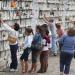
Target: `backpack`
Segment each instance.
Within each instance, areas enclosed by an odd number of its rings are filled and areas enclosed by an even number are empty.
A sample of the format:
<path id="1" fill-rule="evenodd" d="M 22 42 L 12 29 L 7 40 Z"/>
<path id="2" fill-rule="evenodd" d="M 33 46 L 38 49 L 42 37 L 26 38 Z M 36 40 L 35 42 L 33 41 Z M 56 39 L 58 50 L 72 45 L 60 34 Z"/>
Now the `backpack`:
<path id="1" fill-rule="evenodd" d="M 32 50 L 41 51 L 43 47 L 42 42 L 42 38 L 40 34 L 35 34 L 35 36 L 34 36 L 31 48 Z"/>

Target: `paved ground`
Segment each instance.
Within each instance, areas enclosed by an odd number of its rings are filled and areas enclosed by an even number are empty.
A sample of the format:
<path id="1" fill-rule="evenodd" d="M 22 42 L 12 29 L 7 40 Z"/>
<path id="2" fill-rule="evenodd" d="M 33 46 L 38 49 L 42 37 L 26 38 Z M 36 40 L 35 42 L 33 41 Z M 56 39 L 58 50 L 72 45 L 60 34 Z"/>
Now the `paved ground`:
<path id="1" fill-rule="evenodd" d="M 36 74 L 38 73 L 30 74 L 23 74 L 26 75 L 59 75 L 59 57 L 50 57 L 49 60 L 49 65 L 47 73 L 43 74 Z M 21 73 L 21 69 L 19 65 L 19 71 L 17 72 L 7 72 L 9 71 L 5 72 L 0 72 L 0 75 L 23 75 Z M 73 75 L 75 75 L 75 60 L 74 58 L 72 62 L 70 74 Z M 39 68 L 39 61 L 38 63 L 38 70 Z"/>

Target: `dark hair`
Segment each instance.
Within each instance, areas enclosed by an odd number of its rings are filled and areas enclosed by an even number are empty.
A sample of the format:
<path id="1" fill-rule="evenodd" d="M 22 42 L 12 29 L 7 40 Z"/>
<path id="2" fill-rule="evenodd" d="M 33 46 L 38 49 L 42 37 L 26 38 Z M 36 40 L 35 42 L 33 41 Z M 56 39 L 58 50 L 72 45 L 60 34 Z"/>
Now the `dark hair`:
<path id="1" fill-rule="evenodd" d="M 34 36 L 33 30 L 34 29 L 30 28 L 31 30 L 31 32 Z"/>
<path id="2" fill-rule="evenodd" d="M 27 26 L 27 28 L 31 28 L 31 26 Z"/>
<path id="3" fill-rule="evenodd" d="M 18 31 L 20 28 L 19 24 L 17 23 L 15 23 L 14 26 L 14 30 Z"/>
<path id="4" fill-rule="evenodd" d="M 61 27 L 62 26 L 58 23 L 55 24 L 57 29 L 60 29 Z"/>
<path id="5" fill-rule="evenodd" d="M 44 23 L 41 27 L 41 31 L 42 29 L 41 34 L 43 38 L 43 35 L 49 35 L 49 33 L 48 26 L 45 24 Z"/>
<path id="6" fill-rule="evenodd" d="M 25 28 L 25 31 L 29 33 L 29 34 L 34 32 L 33 31 L 31 28 Z"/>
<path id="7" fill-rule="evenodd" d="M 47 24 L 43 24 L 42 27 L 47 28 L 48 28 Z"/>
<path id="8" fill-rule="evenodd" d="M 46 30 L 46 35 L 49 35 L 49 30 Z"/>
<path id="9" fill-rule="evenodd" d="M 36 28 L 37 29 L 38 29 L 41 34 L 41 26 L 37 25 Z"/>
<path id="10" fill-rule="evenodd" d="M 45 30 L 49 29 L 48 28 L 47 24 L 43 24 L 41 27 Z"/>
<path id="11" fill-rule="evenodd" d="M 70 28 L 67 32 L 68 36 L 75 36 L 75 29 L 74 28 Z"/>

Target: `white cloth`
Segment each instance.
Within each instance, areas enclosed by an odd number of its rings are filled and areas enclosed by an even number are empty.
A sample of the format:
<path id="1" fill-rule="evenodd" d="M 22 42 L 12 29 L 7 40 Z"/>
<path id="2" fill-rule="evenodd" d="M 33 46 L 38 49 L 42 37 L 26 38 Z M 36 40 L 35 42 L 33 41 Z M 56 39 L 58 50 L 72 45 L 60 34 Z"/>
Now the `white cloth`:
<path id="1" fill-rule="evenodd" d="M 28 48 L 26 47 L 31 47 L 31 46 L 33 39 L 33 35 L 28 35 L 30 36 L 25 36 L 24 45 L 24 49 Z"/>
<path id="2" fill-rule="evenodd" d="M 42 51 L 48 51 L 49 50 L 48 46 L 44 46 Z"/>
<path id="3" fill-rule="evenodd" d="M 14 45 L 18 43 L 18 35 L 19 35 L 18 31 L 16 31 L 10 27 L 10 26 L 5 23 L 2 24 L 2 25 L 6 31 L 7 31 L 9 36 L 14 37 L 17 39 L 15 43 L 13 43 L 13 44 L 9 42 L 10 45 Z"/>
<path id="4" fill-rule="evenodd" d="M 45 46 L 46 42 L 46 41 L 47 40 L 43 39 L 42 43 L 44 46 L 42 51 L 48 51 L 49 49 L 49 44 L 46 45 L 48 46 Z"/>

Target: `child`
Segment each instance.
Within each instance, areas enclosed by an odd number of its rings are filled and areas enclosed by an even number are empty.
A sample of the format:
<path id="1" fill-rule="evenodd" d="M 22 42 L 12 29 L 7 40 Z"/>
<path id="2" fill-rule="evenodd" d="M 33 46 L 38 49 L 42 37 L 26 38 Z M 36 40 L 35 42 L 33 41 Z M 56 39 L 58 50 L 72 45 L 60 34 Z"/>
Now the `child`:
<path id="1" fill-rule="evenodd" d="M 47 30 L 49 32 L 48 35 L 50 39 L 50 43 L 49 48 L 51 54 L 52 41 L 51 37 L 52 38 L 51 34 L 52 35 L 50 30 L 47 25 L 48 24 L 43 24 L 41 27 L 42 32 L 43 30 Z"/>
<path id="2" fill-rule="evenodd" d="M 26 28 L 25 33 L 24 48 L 24 51 L 21 57 L 20 57 L 22 68 L 22 73 L 27 73 L 28 69 L 28 57 L 31 51 L 31 46 L 33 38 L 32 34 L 31 36 L 32 30 L 31 28 Z"/>
<path id="3" fill-rule="evenodd" d="M 41 66 L 39 71 L 36 73 L 45 73 L 47 71 L 48 65 L 48 56 L 50 43 L 49 31 L 46 29 L 45 31 L 45 28 L 42 32 L 44 33 L 42 33 L 43 35 L 43 47 L 42 51 L 40 55 L 40 62 Z"/>
<path id="4" fill-rule="evenodd" d="M 7 39 L 9 42 L 11 55 L 11 62 L 10 67 L 10 71 L 17 71 L 17 67 L 18 63 L 17 61 L 17 57 L 18 43 L 18 31 L 20 27 L 19 28 L 19 24 L 15 23 L 12 27 L 12 28 L 1 20 L 2 24 L 2 25 L 4 28 L 8 33 L 8 39 Z"/>
<path id="5" fill-rule="evenodd" d="M 41 30 L 40 26 L 37 26 L 36 29 L 36 34 L 34 36 L 32 44 L 32 66 L 29 72 L 33 72 L 31 71 L 36 72 L 37 64 L 36 65 L 37 61 L 37 58 L 40 53 L 42 47 L 41 44 L 42 39 L 41 34 Z"/>
<path id="6" fill-rule="evenodd" d="M 71 28 L 70 28 L 67 33 L 67 35 L 65 35 L 59 40 L 61 41 L 59 41 L 62 46 L 61 48 L 60 59 L 60 75 L 65 75 L 63 74 L 68 75 L 69 75 L 70 67 L 72 59 L 74 53 L 75 45 L 75 29 Z"/>

